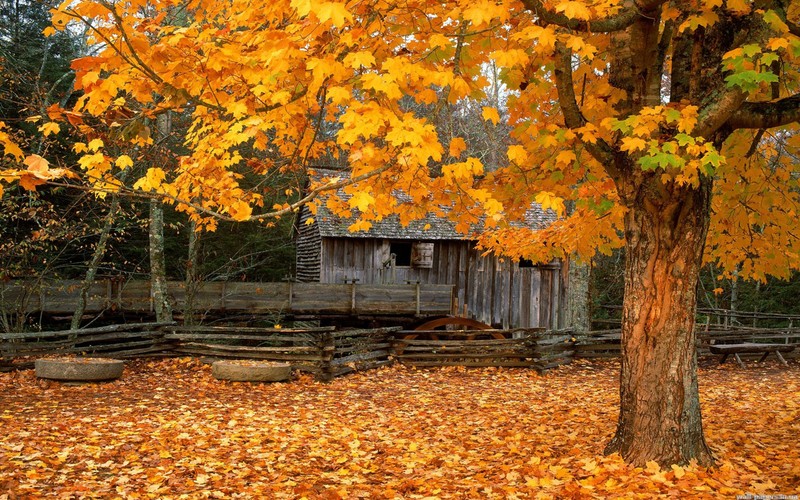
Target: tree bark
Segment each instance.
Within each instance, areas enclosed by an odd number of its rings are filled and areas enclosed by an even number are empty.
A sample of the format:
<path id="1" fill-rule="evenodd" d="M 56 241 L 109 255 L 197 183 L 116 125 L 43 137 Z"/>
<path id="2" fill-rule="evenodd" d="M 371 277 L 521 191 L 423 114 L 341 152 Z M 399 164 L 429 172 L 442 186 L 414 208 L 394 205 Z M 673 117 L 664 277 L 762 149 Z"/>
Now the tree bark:
<path id="1" fill-rule="evenodd" d="M 705 465 L 713 464 L 713 458 L 703 435 L 698 389 L 694 318 L 696 291 L 709 219 L 711 180 L 703 179 L 699 188 L 665 186 L 653 175 L 647 180 L 639 180 L 626 191 L 634 195 L 625 202 L 629 210 L 625 219 L 626 240 L 625 297 L 623 306 L 622 359 L 620 386 L 620 413 L 616 434 L 606 449 L 607 453 L 619 452 L 627 461 L 640 466 L 652 460 L 663 466 L 688 463 L 692 458 Z"/>
<path id="2" fill-rule="evenodd" d="M 159 200 L 152 197 L 150 204 L 149 247 L 151 282 L 151 293 L 157 322 L 173 322 L 172 309 L 169 299 L 167 287 L 163 226 L 164 222 L 163 203 Z"/>
<path id="3" fill-rule="evenodd" d="M 109 210 L 100 233 L 99 239 L 95 248 L 87 269 L 85 277 L 81 285 L 78 303 L 72 317 L 70 329 L 75 330 L 79 329 L 81 325 L 81 320 L 84 313 L 88 299 L 88 292 L 90 287 L 94 283 L 99 265 L 106 252 L 107 242 L 110 236 L 114 223 L 119 205 L 119 194 L 112 194 Z M 74 340 L 71 335 L 70 340 Z"/>
<path id="4" fill-rule="evenodd" d="M 574 329 L 576 335 L 585 335 L 591 328 L 591 295 L 590 291 L 591 273 L 591 263 L 578 262 L 575 260 L 570 260 L 567 276 L 568 281 L 567 296 L 568 318 L 567 322 L 568 326 Z"/>
<path id="5" fill-rule="evenodd" d="M 198 271 L 200 239 L 196 222 L 190 219 L 188 232 L 189 230 L 188 252 L 186 265 L 185 294 L 184 325 L 192 325 L 196 324 L 195 298 L 200 284 L 200 279 Z"/>

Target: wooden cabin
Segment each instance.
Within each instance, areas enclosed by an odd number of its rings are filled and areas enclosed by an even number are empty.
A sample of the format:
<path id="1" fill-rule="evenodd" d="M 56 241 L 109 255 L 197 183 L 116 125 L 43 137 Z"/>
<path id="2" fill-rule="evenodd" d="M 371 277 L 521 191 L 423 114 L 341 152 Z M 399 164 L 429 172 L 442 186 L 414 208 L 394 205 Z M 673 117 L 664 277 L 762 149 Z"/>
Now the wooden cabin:
<path id="1" fill-rule="evenodd" d="M 312 215 L 306 206 L 300 212 L 296 240 L 296 277 L 299 282 L 378 284 L 446 284 L 454 286 L 452 314 L 473 319 L 501 328 L 523 328 L 534 327 L 559 328 L 564 326 L 565 274 L 560 261 L 544 265 L 534 265 L 528 261 L 515 262 L 492 255 L 484 257 L 475 247 L 475 242 L 465 238 L 448 219 L 429 215 L 426 219 L 414 221 L 404 228 L 396 216 L 373 222 L 370 231 L 351 233 L 347 228 L 354 220 L 336 217 L 323 206 L 319 210 L 311 224 L 305 224 Z M 536 206 L 529 211 L 529 223 L 536 227 L 544 227 L 554 220 L 554 214 L 545 212 Z"/>

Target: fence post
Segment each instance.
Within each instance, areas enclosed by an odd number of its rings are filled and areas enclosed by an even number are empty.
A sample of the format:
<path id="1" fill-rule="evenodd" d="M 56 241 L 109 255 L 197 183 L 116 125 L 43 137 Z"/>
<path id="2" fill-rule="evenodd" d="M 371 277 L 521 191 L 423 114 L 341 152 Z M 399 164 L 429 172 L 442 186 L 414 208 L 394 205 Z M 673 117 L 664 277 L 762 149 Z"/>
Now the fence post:
<path id="1" fill-rule="evenodd" d="M 334 375 L 333 364 L 333 360 L 335 353 L 335 340 L 333 332 L 327 331 L 322 333 L 320 347 L 321 367 L 320 378 L 324 381 L 329 381 L 333 379 Z"/>

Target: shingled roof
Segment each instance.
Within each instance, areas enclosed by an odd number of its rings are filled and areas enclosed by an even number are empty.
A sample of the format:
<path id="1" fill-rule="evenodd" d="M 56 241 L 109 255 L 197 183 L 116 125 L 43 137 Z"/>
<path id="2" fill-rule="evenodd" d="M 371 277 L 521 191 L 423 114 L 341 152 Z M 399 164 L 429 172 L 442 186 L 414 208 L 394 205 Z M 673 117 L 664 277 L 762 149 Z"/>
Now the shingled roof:
<path id="1" fill-rule="evenodd" d="M 323 203 L 319 207 L 314 221 L 318 227 L 322 237 L 371 238 L 379 238 L 403 240 L 459 240 L 468 239 L 467 235 L 456 230 L 455 223 L 447 218 L 430 213 L 425 218 L 412 221 L 406 227 L 401 224 L 397 215 L 393 215 L 378 221 L 370 221 L 372 226 L 368 231 L 348 232 L 348 227 L 357 220 L 356 216 L 349 218 L 342 218 L 332 213 Z M 540 229 L 548 226 L 556 220 L 556 214 L 551 210 L 544 211 L 539 204 L 533 203 L 525 215 L 525 221 L 531 228 Z M 341 176 L 343 172 L 316 168 L 317 178 Z M 350 197 L 341 189 L 336 192 L 341 199 L 346 200 Z M 398 197 L 403 198 L 402 193 Z"/>

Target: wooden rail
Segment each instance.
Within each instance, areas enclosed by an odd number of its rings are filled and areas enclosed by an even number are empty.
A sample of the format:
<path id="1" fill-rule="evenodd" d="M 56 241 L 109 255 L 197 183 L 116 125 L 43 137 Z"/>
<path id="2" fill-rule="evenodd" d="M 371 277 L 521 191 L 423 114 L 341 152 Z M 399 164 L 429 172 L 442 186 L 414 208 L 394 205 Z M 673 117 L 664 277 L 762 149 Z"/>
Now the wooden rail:
<path id="1" fill-rule="evenodd" d="M 452 366 L 493 367 L 531 367 L 543 372 L 556 366 L 570 362 L 574 353 L 575 340 L 569 331 L 554 332 L 536 328 L 505 331 L 500 330 L 443 331 L 439 330 L 424 331 L 414 330 L 398 332 L 393 344 L 397 359 L 402 363 L 417 367 Z"/>
<path id="2" fill-rule="evenodd" d="M 122 358 L 134 358 L 152 356 L 191 356 L 215 358 L 256 359 L 287 362 L 295 369 L 311 373 L 324 381 L 347 373 L 388 365 L 397 361 L 419 367 L 453 365 L 463 366 L 528 367 L 543 371 L 570 362 L 573 356 L 575 340 L 569 331 L 549 332 L 540 329 L 498 330 L 467 332 L 436 331 L 425 338 L 406 338 L 410 332 L 401 332 L 399 327 L 336 330 L 332 327 L 298 329 L 260 328 L 232 326 L 184 326 L 160 323 L 134 323 L 87 329 L 46 332 L 16 333 L 0 333 L 0 371 L 32 367 L 34 357 L 68 354 Z M 412 336 L 420 336 L 420 331 L 411 331 Z"/>
<path id="3" fill-rule="evenodd" d="M 428 316 L 452 314 L 453 289 L 451 285 L 401 284 L 385 285 L 351 284 L 226 282 L 206 282 L 199 284 L 194 299 L 194 311 L 212 311 L 295 314 L 388 315 Z M 39 284 L 23 280 L 0 284 L 0 312 L 28 314 L 42 312 L 52 314 L 70 314 L 76 309 L 81 281 L 61 281 Z M 153 312 L 149 282 L 103 280 L 95 282 L 89 289 L 86 312 L 90 314 L 108 310 L 138 312 Z M 185 311 L 187 299 L 185 282 L 168 282 L 168 290 L 174 310 Z"/>
<path id="4" fill-rule="evenodd" d="M 0 334 L 0 371 L 31 367 L 32 361 L 27 358 L 52 355 L 112 356 L 116 358 L 130 358 L 150 356 L 197 356 L 217 358 L 256 359 L 287 362 L 295 369 L 311 373 L 324 381 L 353 371 L 374 368 L 392 363 L 390 335 L 400 327 L 334 331 L 334 327 L 298 329 L 257 328 L 232 326 L 220 327 L 199 326 L 191 327 L 160 323 L 134 323 L 88 329 L 45 332 Z M 25 358 L 22 362 L 14 363 L 18 358 Z"/>
<path id="5" fill-rule="evenodd" d="M 696 333 L 698 354 L 703 355 L 711 354 L 710 348 L 714 346 L 749 343 L 776 344 L 794 346 L 800 345 L 800 328 L 751 328 L 745 327 L 725 329 L 713 329 L 705 330 L 703 325 L 699 325 Z M 620 356 L 621 348 L 620 340 L 621 336 L 621 329 L 595 330 L 580 339 L 576 347 L 576 357 L 593 358 L 611 358 Z M 787 351 L 792 352 L 793 348 Z"/>

